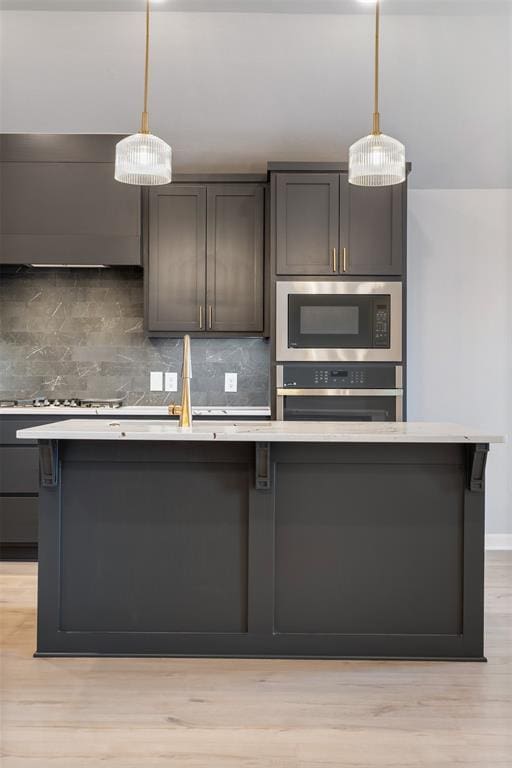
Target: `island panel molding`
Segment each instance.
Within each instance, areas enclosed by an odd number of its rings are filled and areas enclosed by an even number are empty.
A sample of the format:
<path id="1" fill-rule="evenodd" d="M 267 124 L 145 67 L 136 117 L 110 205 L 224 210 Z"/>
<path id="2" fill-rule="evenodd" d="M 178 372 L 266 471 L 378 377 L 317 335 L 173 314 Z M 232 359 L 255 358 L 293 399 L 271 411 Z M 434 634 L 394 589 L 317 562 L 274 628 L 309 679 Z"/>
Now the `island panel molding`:
<path id="1" fill-rule="evenodd" d="M 40 490 L 40 543 L 37 655 L 228 656 L 483 660 L 483 599 L 485 460 L 489 445 L 477 431 L 446 426 L 444 443 L 439 441 L 441 425 L 426 426 L 404 442 L 392 442 L 383 435 L 359 435 L 359 442 L 308 441 L 307 431 L 295 433 L 295 441 L 266 439 L 275 430 L 217 424 L 176 432 L 167 427 L 164 440 L 153 439 L 163 428 L 160 422 L 141 424 L 145 439 L 97 439 L 90 420 L 59 425 L 72 439 L 57 439 L 48 427 L 21 431 L 19 437 L 39 438 L 43 483 Z M 348 434 L 359 425 L 321 425 Z M 91 439 L 81 439 L 76 431 L 81 426 Z"/>

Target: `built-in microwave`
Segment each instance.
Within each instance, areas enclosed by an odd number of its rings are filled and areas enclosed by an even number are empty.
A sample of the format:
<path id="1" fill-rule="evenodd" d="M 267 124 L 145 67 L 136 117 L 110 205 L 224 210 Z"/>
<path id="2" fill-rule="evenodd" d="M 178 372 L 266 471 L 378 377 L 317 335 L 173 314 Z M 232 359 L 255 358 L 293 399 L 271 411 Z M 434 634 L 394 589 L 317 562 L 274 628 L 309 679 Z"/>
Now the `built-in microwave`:
<path id="1" fill-rule="evenodd" d="M 402 282 L 344 281 L 279 281 L 276 285 L 276 361 L 281 362 L 292 361 L 301 362 L 342 361 L 365 362 L 400 362 L 402 358 Z"/>

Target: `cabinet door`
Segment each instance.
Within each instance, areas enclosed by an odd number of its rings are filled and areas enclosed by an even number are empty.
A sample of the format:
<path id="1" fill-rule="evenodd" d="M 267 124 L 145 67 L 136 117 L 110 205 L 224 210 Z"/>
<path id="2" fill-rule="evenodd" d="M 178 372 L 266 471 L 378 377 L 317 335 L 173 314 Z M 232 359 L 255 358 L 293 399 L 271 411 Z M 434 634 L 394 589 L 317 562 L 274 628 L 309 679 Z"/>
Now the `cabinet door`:
<path id="1" fill-rule="evenodd" d="M 275 230 L 276 262 L 277 275 L 325 275 L 338 272 L 339 213 L 339 173 L 283 173 L 276 176 Z"/>
<path id="2" fill-rule="evenodd" d="M 114 180 L 114 158 L 117 136 L 36 137 L 30 142 L 23 142 L 23 136 L 2 137 L 0 147 L 0 263 L 108 264 L 141 264 L 141 189 Z"/>
<path id="3" fill-rule="evenodd" d="M 23 544 L 35 545 L 38 541 L 38 496 L 0 496 L 0 545 Z"/>
<path id="4" fill-rule="evenodd" d="M 31 494 L 37 494 L 39 489 L 39 452 L 37 447 L 18 445 L 16 446 L 0 446 L 0 466 L 2 470 L 0 474 L 0 495 Z"/>
<path id="5" fill-rule="evenodd" d="M 342 217 L 341 246 L 341 271 L 348 274 L 363 275 L 401 275 L 403 267 L 403 209 L 405 197 L 405 184 L 376 188 L 360 187 L 349 184 L 347 174 L 341 176 L 341 213 Z"/>
<path id="6" fill-rule="evenodd" d="M 222 332 L 262 332 L 263 326 L 264 219 L 264 191 L 262 185 L 220 184 L 208 186 L 207 289 L 207 330 Z"/>
<path id="7" fill-rule="evenodd" d="M 205 326 L 206 235 L 206 187 L 175 185 L 150 191 L 150 223 L 148 277 L 148 331 L 166 331 L 178 333 L 203 330 Z"/>

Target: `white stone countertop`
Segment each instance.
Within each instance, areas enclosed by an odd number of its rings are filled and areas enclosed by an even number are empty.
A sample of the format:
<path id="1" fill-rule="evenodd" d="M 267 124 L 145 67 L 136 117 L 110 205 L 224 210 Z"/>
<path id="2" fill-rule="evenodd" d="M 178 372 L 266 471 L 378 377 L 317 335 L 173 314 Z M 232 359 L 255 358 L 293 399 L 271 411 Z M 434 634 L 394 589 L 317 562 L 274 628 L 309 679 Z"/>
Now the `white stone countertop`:
<path id="1" fill-rule="evenodd" d="M 402 423 L 386 422 L 287 422 L 280 421 L 242 422 L 197 422 L 190 428 L 181 428 L 173 421 L 154 420 L 134 421 L 114 417 L 104 420 L 73 419 L 17 431 L 17 438 L 25 439 L 176 441 L 289 442 L 346 443 L 500 443 L 505 441 L 504 437 L 455 424 L 445 423 L 411 422 Z"/>
<path id="2" fill-rule="evenodd" d="M 129 418 L 130 416 L 167 417 L 167 406 L 122 406 L 118 408 L 84 408 L 57 406 L 35 407 L 25 407 L 21 406 L 0 408 L 0 415 L 34 415 L 51 418 L 58 415 L 72 416 L 83 418 L 90 416 L 120 417 Z M 192 406 L 193 415 L 200 416 L 220 417 L 225 416 L 238 417 L 243 416 L 258 419 L 271 415 L 270 407 L 256 406 Z"/>

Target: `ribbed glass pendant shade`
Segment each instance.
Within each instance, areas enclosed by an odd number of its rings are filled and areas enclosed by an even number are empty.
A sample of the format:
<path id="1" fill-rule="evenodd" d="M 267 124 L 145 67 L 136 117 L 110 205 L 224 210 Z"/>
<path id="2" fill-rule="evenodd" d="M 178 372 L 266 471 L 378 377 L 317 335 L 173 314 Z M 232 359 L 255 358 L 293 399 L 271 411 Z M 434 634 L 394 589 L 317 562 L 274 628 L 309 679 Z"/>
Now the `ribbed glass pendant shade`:
<path id="1" fill-rule="evenodd" d="M 149 133 L 137 133 L 122 139 L 116 146 L 115 171 L 115 179 L 120 182 L 135 185 L 161 185 L 171 182 L 172 172 L 172 149 L 165 141 Z"/>
<path id="2" fill-rule="evenodd" d="M 375 187 L 388 186 L 402 183 L 406 177 L 405 147 L 401 142 L 384 134 L 371 134 L 355 142 L 349 149 L 349 182 L 353 185 Z"/>

